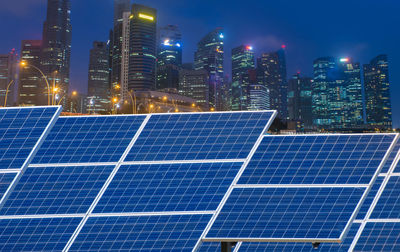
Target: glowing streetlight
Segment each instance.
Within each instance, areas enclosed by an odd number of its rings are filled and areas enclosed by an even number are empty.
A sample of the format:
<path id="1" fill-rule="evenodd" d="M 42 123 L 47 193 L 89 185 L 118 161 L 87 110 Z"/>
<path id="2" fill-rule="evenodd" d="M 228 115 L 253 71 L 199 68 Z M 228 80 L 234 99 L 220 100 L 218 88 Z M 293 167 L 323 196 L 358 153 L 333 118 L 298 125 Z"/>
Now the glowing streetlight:
<path id="1" fill-rule="evenodd" d="M 211 108 L 210 111 L 213 111 L 211 112 L 215 111 L 215 108 Z"/>
<path id="2" fill-rule="evenodd" d="M 77 96 L 78 94 L 78 92 L 77 91 L 73 91 L 72 94 L 72 96 Z"/>

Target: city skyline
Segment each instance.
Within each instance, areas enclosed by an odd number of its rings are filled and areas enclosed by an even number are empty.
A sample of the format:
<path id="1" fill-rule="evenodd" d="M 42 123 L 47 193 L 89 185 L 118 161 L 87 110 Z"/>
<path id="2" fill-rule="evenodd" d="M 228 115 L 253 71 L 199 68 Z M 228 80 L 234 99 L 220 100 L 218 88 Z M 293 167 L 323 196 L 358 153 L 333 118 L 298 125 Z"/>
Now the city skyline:
<path id="1" fill-rule="evenodd" d="M 386 1 L 378 4 L 371 1 L 358 1 L 348 4 L 344 10 L 343 0 L 333 7 L 332 13 L 326 13 L 322 11 L 323 5 L 314 1 L 298 6 L 297 2 L 288 7 L 278 3 L 259 3 L 250 15 L 244 13 L 237 1 L 223 8 L 221 3 L 195 1 L 189 6 L 180 1 L 165 3 L 158 1 L 140 1 L 158 10 L 159 20 L 158 26 L 169 24 L 177 24 L 182 31 L 183 39 L 183 54 L 184 62 L 193 62 L 193 54 L 200 39 L 217 26 L 223 26 L 225 31 L 225 74 L 230 74 L 230 50 L 242 44 L 252 44 L 258 58 L 261 53 L 278 50 L 281 44 L 287 44 L 287 50 L 288 77 L 300 70 L 303 76 L 312 76 L 312 61 L 317 58 L 327 56 L 342 57 L 347 56 L 362 64 L 366 64 L 374 57 L 380 54 L 385 53 L 389 55 L 392 98 L 399 91 L 400 87 L 396 84 L 400 79 L 396 71 L 399 65 L 400 53 L 395 45 L 400 36 L 391 31 L 386 29 L 384 36 L 373 27 L 379 27 L 383 29 L 398 19 L 395 15 L 390 15 L 391 11 L 396 10 L 400 5 Z M 96 1 L 96 8 L 90 9 L 91 16 L 83 15 L 94 2 L 90 0 L 83 2 L 72 1 L 72 24 L 74 28 L 72 44 L 71 87 L 82 92 L 87 87 L 88 52 L 94 40 L 106 40 L 113 21 L 112 1 Z M 15 30 L 21 30 L 18 34 L 10 34 L 9 39 L 0 42 L 0 47 L 5 53 L 15 47 L 19 49 L 20 39 L 36 39 L 41 37 L 41 23 L 45 20 L 46 1 L 39 1 L 35 4 L 30 2 L 30 14 L 28 19 L 23 13 L 23 3 L 28 4 L 21 0 L 17 0 L 19 8 L 19 13 L 2 13 L 0 21 L 11 18 L 15 21 L 11 27 Z M 392 99 L 394 127 L 400 127 L 399 101 Z M 372 15 L 372 11 L 382 13 L 381 9 L 385 10 L 384 19 L 380 19 L 378 14 L 375 20 L 370 21 L 359 14 L 361 9 L 365 11 L 362 15 Z M 338 15 L 340 9 L 344 13 L 354 13 L 351 23 L 342 19 L 343 15 Z M 325 16 L 325 23 L 321 21 L 317 24 L 311 21 Z M 250 1 L 245 5 L 250 6 L 255 5 L 256 1 Z M 6 23 L 1 21 L 3 30 L 7 30 Z M 7 7 L 8 3 L 4 3 L 3 10 L 10 11 Z M 267 10 L 271 11 L 264 15 L 260 15 Z M 244 17 L 235 20 L 234 16 Z M 307 10 L 312 4 L 313 10 Z M 308 17 L 310 13 L 314 13 L 312 17 Z M 296 17 L 303 19 L 295 21 Z M 214 15 L 216 11 L 220 15 Z M 201 10 L 206 11 L 203 15 Z"/>

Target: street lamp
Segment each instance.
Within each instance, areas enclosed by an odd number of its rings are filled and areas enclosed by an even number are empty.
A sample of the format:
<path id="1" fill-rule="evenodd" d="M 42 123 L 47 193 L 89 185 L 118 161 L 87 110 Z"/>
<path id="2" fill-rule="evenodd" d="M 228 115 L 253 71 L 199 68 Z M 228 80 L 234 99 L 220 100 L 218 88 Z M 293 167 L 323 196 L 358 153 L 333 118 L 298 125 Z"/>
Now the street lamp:
<path id="1" fill-rule="evenodd" d="M 42 76 L 45 80 L 48 90 L 48 105 L 50 105 L 50 86 L 47 78 L 41 70 L 37 67 L 31 64 L 29 64 L 30 67 L 32 67 L 36 70 L 39 71 Z M 28 63 L 25 61 L 21 61 L 20 65 L 23 67 L 24 67 L 28 66 Z"/>
<path id="2" fill-rule="evenodd" d="M 9 84 L 8 84 L 6 89 L 5 98 L 4 107 L 7 107 L 7 101 L 8 91 L 10 87 L 14 82 L 14 80 L 11 80 Z"/>
<path id="3" fill-rule="evenodd" d="M 136 96 L 133 90 L 132 90 L 129 92 L 128 93 L 131 99 L 132 104 L 133 114 L 137 114 L 136 101 Z M 133 92 L 133 97 L 132 95 Z"/>

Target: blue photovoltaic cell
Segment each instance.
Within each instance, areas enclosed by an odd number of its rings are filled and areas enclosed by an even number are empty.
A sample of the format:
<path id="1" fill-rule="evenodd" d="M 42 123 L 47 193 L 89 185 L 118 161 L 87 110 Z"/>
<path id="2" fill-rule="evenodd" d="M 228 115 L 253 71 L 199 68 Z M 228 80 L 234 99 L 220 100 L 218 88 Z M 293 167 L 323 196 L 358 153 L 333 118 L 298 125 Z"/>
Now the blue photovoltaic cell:
<path id="1" fill-rule="evenodd" d="M 118 162 L 122 155 L 137 132 L 144 120 L 145 116 L 135 116 L 104 116 L 82 117 L 60 117 L 53 128 L 35 157 L 32 163 L 37 164 L 62 163 L 77 163 L 100 162 Z"/>
<path id="2" fill-rule="evenodd" d="M 217 242 L 203 242 L 197 251 L 198 252 L 220 252 L 221 250 L 221 243 Z M 232 251 L 234 250 L 233 248 Z"/>
<path id="3" fill-rule="evenodd" d="M 35 168 L 29 167 L 23 175 L 10 195 L 5 204 L 0 210 L 0 215 L 25 215 L 48 214 L 67 214 L 86 213 L 88 209 L 113 170 L 114 166 L 85 166 L 81 167 L 45 167 Z"/>
<path id="4" fill-rule="evenodd" d="M 373 184 L 373 185 L 365 200 L 361 206 L 361 207 L 357 216 L 356 219 L 360 220 L 364 219 L 373 201 L 381 186 L 384 179 L 384 177 L 377 177 L 377 179 Z"/>
<path id="5" fill-rule="evenodd" d="M 242 188 L 238 189 L 234 189 L 205 238 L 259 238 L 264 239 L 273 238 L 298 239 L 302 238 L 325 239 L 339 239 L 353 213 L 365 190 L 362 188 Z"/>
<path id="6" fill-rule="evenodd" d="M 370 218 L 375 219 L 396 219 L 400 218 L 400 177 L 396 176 L 390 178 L 377 203 L 374 209 Z"/>
<path id="7" fill-rule="evenodd" d="M 400 150 L 400 141 L 398 141 L 395 146 L 392 152 L 391 152 L 387 161 L 382 169 L 381 173 L 387 173 L 389 170 Z M 397 166 L 395 170 L 396 173 L 396 169 L 399 169 L 398 166 Z M 397 172 L 400 172 L 400 170 L 397 170 Z"/>
<path id="8" fill-rule="evenodd" d="M 250 151 L 268 123 L 273 116 L 273 112 L 240 112 L 236 113 L 213 113 L 152 115 L 149 121 L 125 161 L 145 161 L 168 160 L 193 160 L 216 159 L 243 159 L 247 157 Z"/>
<path id="9" fill-rule="evenodd" d="M 20 108 L 0 109 L 0 169 L 20 169 L 37 143 L 49 124 L 51 120 L 55 115 L 59 107 L 50 107 L 46 108 Z"/>
<path id="10" fill-rule="evenodd" d="M 74 232 L 81 220 L 80 218 L 48 218 L 44 219 L 4 219 L 0 220 L 0 251 L 61 251 L 67 243 L 69 239 Z"/>
<path id="11" fill-rule="evenodd" d="M 1 200 L 4 195 L 4 194 L 7 190 L 15 177 L 17 173 L 3 173 L 5 174 L 0 174 L 0 198 Z"/>
<path id="12" fill-rule="evenodd" d="M 161 251 L 191 251 L 194 247 L 208 223 L 212 215 L 175 215 L 173 216 L 146 216 L 136 217 L 132 216 L 128 217 L 90 217 L 72 245 L 70 251 Z"/>
<path id="13" fill-rule="evenodd" d="M 254 242 L 256 243 L 243 243 L 240 247 L 239 252 L 264 252 L 268 251 L 291 252 L 311 252 L 316 251 L 313 247 L 311 243 L 260 243 Z M 354 223 L 351 227 L 346 237 L 343 242 L 339 244 L 337 243 L 321 243 L 317 251 L 321 251 L 326 252 L 347 252 L 352 244 L 354 237 L 355 237 L 360 226 L 360 224 L 356 224 Z"/>
<path id="14" fill-rule="evenodd" d="M 188 163 L 184 164 L 162 164 L 140 165 L 122 165 L 114 178 L 94 210 L 95 213 L 142 212 L 181 211 L 197 211 L 216 210 L 222 199 L 241 167 L 243 163 Z"/>
<path id="15" fill-rule="evenodd" d="M 291 136 L 265 136 L 262 142 L 249 163 L 239 181 L 239 184 L 369 184 L 380 165 L 395 137 L 395 134 L 383 134 L 379 135 L 345 135 Z"/>
<path id="16" fill-rule="evenodd" d="M 367 223 L 355 247 L 354 251 L 360 252 L 380 251 L 400 251 L 400 223 L 391 223 L 387 222 L 385 223 Z"/>

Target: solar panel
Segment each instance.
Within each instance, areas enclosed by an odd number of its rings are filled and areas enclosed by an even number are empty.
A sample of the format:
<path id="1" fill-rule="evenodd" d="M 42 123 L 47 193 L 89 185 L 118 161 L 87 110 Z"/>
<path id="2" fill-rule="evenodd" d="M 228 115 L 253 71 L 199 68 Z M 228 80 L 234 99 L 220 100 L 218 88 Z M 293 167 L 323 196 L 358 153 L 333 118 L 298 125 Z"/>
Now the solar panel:
<path id="1" fill-rule="evenodd" d="M 129 116 L 103 116 L 81 117 L 60 117 L 51 132 L 35 157 L 32 164 L 72 163 L 114 162 L 118 162 L 121 156 L 145 119 L 145 116 L 131 115 Z"/>
<path id="2" fill-rule="evenodd" d="M 69 166 L 65 167 L 29 167 L 22 176 L 2 208 L 0 210 L 0 215 L 26 215 L 71 214 L 86 213 L 90 206 L 114 168 L 114 166 Z"/>
<path id="3" fill-rule="evenodd" d="M 287 136 L 265 136 L 263 140 L 240 179 L 238 184 L 369 184 L 386 154 L 396 135 L 369 135 L 331 135 Z"/>
<path id="4" fill-rule="evenodd" d="M 222 209 L 206 237 L 207 240 L 246 241 L 299 241 L 309 239 L 339 241 L 344 229 L 351 217 L 358 203 L 365 192 L 365 188 L 240 188 L 234 190 Z"/>
<path id="5" fill-rule="evenodd" d="M 228 198 L 217 212 L 210 228 L 203 238 L 204 242 L 221 241 L 237 242 L 244 241 L 283 242 L 287 241 L 296 242 L 339 242 L 344 238 L 361 205 L 376 179 L 383 164 L 383 160 L 388 157 L 397 135 L 393 134 L 358 134 L 353 135 L 313 135 L 291 136 L 265 136 L 245 168 L 237 183 L 231 187 L 232 191 Z"/>
<path id="6" fill-rule="evenodd" d="M 391 177 L 390 178 L 374 209 L 370 218 L 375 219 L 400 219 L 400 177 Z"/>
<path id="7" fill-rule="evenodd" d="M 0 251 L 61 251 L 78 225 L 81 219 L 79 218 L 39 218 L 29 219 L 23 218 L 25 219 L 0 219 Z"/>
<path id="8" fill-rule="evenodd" d="M 0 165 L 1 169 L 21 169 L 25 165 L 29 164 L 31 158 L 35 151 L 35 147 L 40 145 L 43 137 L 45 136 L 52 125 L 52 121 L 56 119 L 61 110 L 61 107 L 26 107 L 22 108 L 0 108 Z"/>
<path id="9" fill-rule="evenodd" d="M 378 193 L 379 190 L 382 185 L 384 179 L 385 178 L 381 176 L 377 178 L 372 187 L 361 207 L 357 215 L 357 218 L 355 219 L 363 220 L 366 215 L 374 199 Z"/>
<path id="10" fill-rule="evenodd" d="M 391 165 L 395 159 L 397 155 L 400 151 L 400 139 L 396 144 L 388 159 L 383 168 L 381 172 L 383 173 L 387 173 L 389 170 Z M 400 168 L 396 168 L 395 171 L 396 172 L 400 172 Z"/>
<path id="11" fill-rule="evenodd" d="M 199 211 L 216 210 L 219 204 L 242 165 L 242 163 L 230 163 L 190 163 L 126 165 L 121 166 L 116 175 L 94 210 L 95 213 L 149 212 L 178 211 Z"/>
<path id="12" fill-rule="evenodd" d="M 144 161 L 187 160 L 245 159 L 261 134 L 265 133 L 267 126 L 271 124 L 275 116 L 273 111 L 265 112 L 246 112 L 224 113 L 171 114 L 153 115 L 147 124 L 125 161 Z"/>
<path id="13" fill-rule="evenodd" d="M 392 222 L 376 223 L 370 222 L 366 224 L 366 225 L 353 251 L 400 251 L 400 235 L 399 237 L 400 229 L 400 222 Z"/>
<path id="14" fill-rule="evenodd" d="M 90 217 L 70 249 L 70 251 L 156 251 L 191 251 L 207 225 L 212 215 L 174 215 L 172 216 L 127 216 L 105 217 Z"/>

